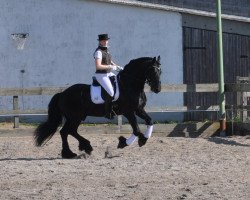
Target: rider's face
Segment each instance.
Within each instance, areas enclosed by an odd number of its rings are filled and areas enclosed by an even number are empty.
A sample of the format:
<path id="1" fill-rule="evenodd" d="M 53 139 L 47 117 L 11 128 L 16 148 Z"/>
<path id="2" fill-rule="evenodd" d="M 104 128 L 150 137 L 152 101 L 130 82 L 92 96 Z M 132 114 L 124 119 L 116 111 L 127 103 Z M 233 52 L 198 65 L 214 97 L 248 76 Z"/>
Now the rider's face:
<path id="1" fill-rule="evenodd" d="M 108 40 L 100 40 L 100 44 L 103 46 L 108 46 Z"/>

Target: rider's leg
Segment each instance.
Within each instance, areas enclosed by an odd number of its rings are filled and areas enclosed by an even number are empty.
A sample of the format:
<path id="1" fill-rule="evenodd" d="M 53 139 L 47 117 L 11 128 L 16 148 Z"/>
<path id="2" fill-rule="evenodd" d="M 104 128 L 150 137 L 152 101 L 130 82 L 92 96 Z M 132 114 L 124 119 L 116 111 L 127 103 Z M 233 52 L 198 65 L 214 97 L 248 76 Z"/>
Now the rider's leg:
<path id="1" fill-rule="evenodd" d="M 112 103 L 113 97 L 112 97 L 107 93 L 105 91 L 105 98 L 104 96 L 105 104 L 105 117 L 109 119 L 113 119 L 114 117 L 112 110 Z"/>
<path id="2" fill-rule="evenodd" d="M 104 100 L 105 102 L 105 117 L 109 119 L 111 119 L 113 118 L 112 111 L 112 102 L 114 95 L 114 91 L 108 74 L 96 74 L 96 78 L 97 80 L 105 90 L 106 92 Z"/>
<path id="3" fill-rule="evenodd" d="M 114 95 L 114 92 L 111 82 L 109 78 L 109 74 L 104 74 L 96 73 L 95 76 L 97 80 L 100 84 L 111 97 L 115 96 Z"/>

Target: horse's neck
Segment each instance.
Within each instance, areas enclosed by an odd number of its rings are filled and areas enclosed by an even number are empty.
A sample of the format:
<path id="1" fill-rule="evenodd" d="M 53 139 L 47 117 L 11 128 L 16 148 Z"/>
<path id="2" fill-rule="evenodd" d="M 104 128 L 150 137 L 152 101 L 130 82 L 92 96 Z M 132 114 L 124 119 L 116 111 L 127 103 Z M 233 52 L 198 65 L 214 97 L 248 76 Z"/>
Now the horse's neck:
<path id="1" fill-rule="evenodd" d="M 146 81 L 145 74 L 145 66 L 148 65 L 148 58 L 141 58 L 139 61 L 139 59 L 133 62 L 130 62 L 120 74 L 121 83 L 124 87 L 124 89 L 129 88 L 129 90 L 133 90 L 139 92 L 144 90 L 145 82 Z"/>
<path id="2" fill-rule="evenodd" d="M 120 78 L 120 85 L 122 88 L 122 89 L 131 91 L 131 90 L 139 92 L 143 91 L 144 89 L 145 82 L 144 79 L 133 74 L 129 74 L 125 72 L 124 73 L 120 75 L 119 80 Z"/>

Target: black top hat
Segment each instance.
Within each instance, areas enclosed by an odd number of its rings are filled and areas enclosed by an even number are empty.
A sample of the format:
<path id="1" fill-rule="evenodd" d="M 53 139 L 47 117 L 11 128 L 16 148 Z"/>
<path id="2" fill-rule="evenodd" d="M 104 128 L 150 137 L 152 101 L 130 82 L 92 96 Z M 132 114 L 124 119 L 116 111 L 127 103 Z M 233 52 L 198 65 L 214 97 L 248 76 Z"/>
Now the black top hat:
<path id="1" fill-rule="evenodd" d="M 109 39 L 108 34 L 100 34 L 99 36 L 98 34 L 98 39 L 99 41 L 104 40 L 109 40 L 110 38 Z"/>

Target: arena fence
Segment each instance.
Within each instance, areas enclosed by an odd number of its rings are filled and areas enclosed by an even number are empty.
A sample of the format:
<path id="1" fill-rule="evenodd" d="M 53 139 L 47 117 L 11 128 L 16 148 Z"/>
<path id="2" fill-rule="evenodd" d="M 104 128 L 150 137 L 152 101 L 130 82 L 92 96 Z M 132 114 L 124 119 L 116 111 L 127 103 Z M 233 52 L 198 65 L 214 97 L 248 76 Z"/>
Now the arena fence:
<path id="1" fill-rule="evenodd" d="M 0 116 L 14 116 L 14 128 L 18 128 L 19 124 L 19 117 L 23 115 L 34 115 L 32 114 L 41 115 L 46 115 L 48 110 L 39 110 L 35 109 L 29 110 L 25 110 L 19 109 L 19 96 L 45 95 L 53 95 L 56 93 L 61 92 L 67 88 L 65 87 L 36 87 L 32 88 L 0 88 L 0 96 L 13 96 L 13 110 L 0 110 Z M 163 84 L 161 92 L 165 93 L 169 93 L 174 92 L 174 93 L 197 92 L 218 92 L 218 83 L 214 84 L 193 84 L 189 85 L 185 84 Z M 196 112 L 205 111 L 219 111 L 219 105 L 201 106 L 196 106 L 190 110 L 190 108 L 186 106 L 169 106 L 165 106 L 151 107 L 147 107 L 146 110 L 148 112 L 188 112 L 193 111 L 191 112 L 198 111 Z M 246 82 L 248 83 L 243 83 L 225 84 L 225 92 L 236 92 L 240 94 L 246 95 L 250 94 L 250 83 Z M 246 104 L 240 105 L 234 105 L 233 108 L 247 113 L 248 110 L 250 110 L 250 105 Z M 118 116 L 117 124 L 122 127 L 122 117 Z M 147 85 L 145 88 L 145 92 L 150 92 L 150 89 Z M 232 105 L 227 105 L 225 109 L 232 109 Z"/>

